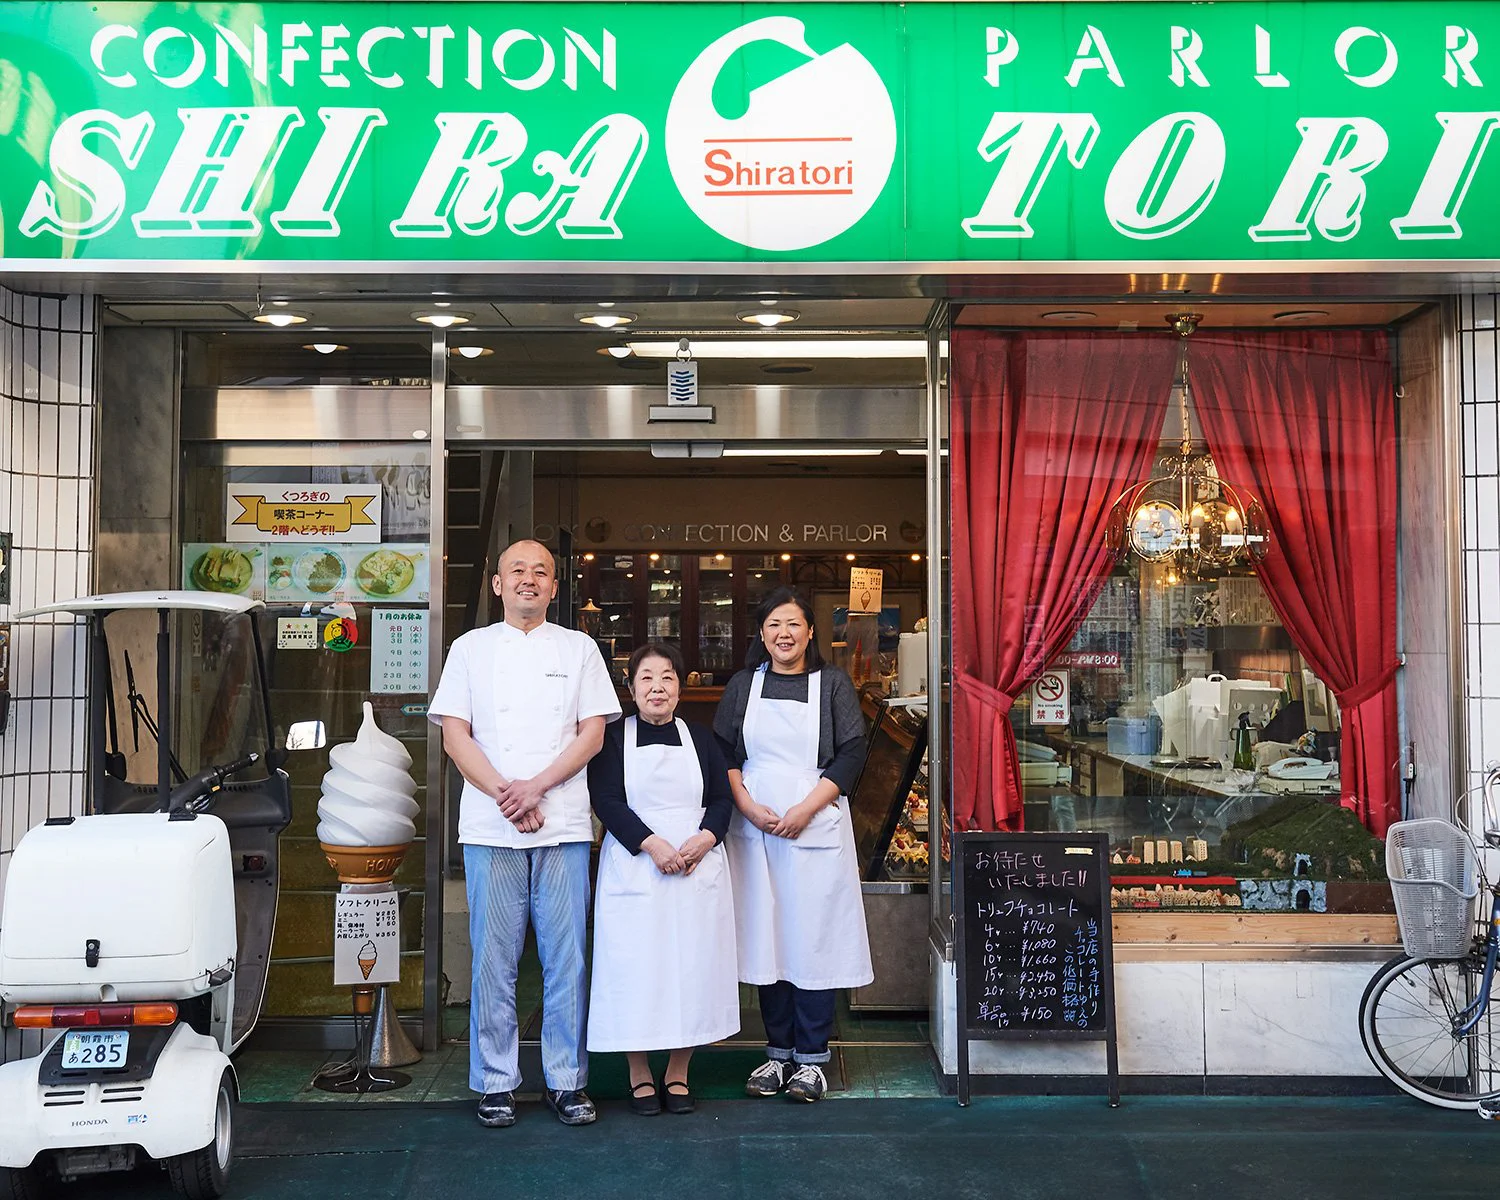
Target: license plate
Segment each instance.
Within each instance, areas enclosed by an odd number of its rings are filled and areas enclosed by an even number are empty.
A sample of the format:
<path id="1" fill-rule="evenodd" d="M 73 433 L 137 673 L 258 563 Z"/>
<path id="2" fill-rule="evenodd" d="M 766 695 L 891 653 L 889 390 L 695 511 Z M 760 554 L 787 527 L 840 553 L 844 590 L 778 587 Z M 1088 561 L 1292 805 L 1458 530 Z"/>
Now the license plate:
<path id="1" fill-rule="evenodd" d="M 65 1035 L 61 1066 L 63 1070 L 116 1069 L 125 1067 L 130 1034 L 124 1030 L 110 1031 L 70 1031 Z"/>

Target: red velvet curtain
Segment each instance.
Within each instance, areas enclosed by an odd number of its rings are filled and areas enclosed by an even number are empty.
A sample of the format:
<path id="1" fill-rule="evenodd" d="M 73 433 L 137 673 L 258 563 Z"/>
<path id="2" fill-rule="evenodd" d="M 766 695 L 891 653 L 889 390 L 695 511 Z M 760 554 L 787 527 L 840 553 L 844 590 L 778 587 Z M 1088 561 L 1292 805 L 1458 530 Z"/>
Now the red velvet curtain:
<path id="1" fill-rule="evenodd" d="M 1272 540 L 1267 557 L 1257 570 L 1270 601 L 1313 671 L 1333 689 L 1341 708 L 1341 800 L 1379 837 L 1401 815 L 1397 766 L 1400 753 L 1396 698 L 1396 547 L 1397 491 L 1396 411 L 1387 334 L 1379 331 L 1303 331 L 1226 337 L 1197 334 L 1190 345 L 1190 376 L 1196 409 L 1220 476 L 1249 489 L 1265 510 Z"/>
<path id="2" fill-rule="evenodd" d="M 953 626 L 954 818 L 957 829 L 1021 828 L 1022 794 L 1015 738 L 1007 717 L 1016 697 L 1070 639 L 1092 606 L 1114 562 L 1107 535 L 1113 504 L 1128 485 L 1149 475 L 1160 442 L 1177 351 L 1174 337 L 1109 332 L 1009 333 L 960 327 L 953 332 L 951 353 L 952 585 Z"/>

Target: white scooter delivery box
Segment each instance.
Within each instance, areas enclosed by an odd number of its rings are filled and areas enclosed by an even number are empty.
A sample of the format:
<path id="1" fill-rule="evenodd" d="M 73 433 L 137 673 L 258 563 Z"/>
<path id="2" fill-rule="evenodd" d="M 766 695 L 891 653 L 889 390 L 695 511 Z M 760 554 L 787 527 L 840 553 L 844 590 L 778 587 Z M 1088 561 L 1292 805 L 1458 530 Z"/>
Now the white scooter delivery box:
<path id="1" fill-rule="evenodd" d="M 122 1002 L 183 999 L 203 993 L 234 969 L 236 930 L 231 857 L 227 828 L 212 814 L 173 820 L 163 813 L 86 816 L 30 829 L 13 852 L 0 919 L 0 999 L 15 1003 L 89 1003 L 111 998 Z"/>

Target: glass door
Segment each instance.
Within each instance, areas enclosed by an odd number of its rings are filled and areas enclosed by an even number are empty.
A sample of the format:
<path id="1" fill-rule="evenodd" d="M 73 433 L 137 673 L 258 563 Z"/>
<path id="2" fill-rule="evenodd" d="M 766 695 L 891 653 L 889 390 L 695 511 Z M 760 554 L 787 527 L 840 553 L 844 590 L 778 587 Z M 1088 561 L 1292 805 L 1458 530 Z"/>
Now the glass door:
<path id="1" fill-rule="evenodd" d="M 735 581 L 734 560 L 722 554 L 702 557 L 698 560 L 698 580 L 697 599 L 698 617 L 696 665 L 700 672 L 708 672 L 714 676 L 714 683 L 723 683 L 735 669 Z"/>

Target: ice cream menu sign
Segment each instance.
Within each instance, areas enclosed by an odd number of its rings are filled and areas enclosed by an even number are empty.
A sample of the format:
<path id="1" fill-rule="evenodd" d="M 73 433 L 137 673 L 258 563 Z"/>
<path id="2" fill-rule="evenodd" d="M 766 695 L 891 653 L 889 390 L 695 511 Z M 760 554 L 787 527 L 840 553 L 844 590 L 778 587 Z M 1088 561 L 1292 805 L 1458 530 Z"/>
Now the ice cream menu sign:
<path id="1" fill-rule="evenodd" d="M 399 982 L 399 901 L 397 893 L 390 884 L 373 885 L 345 885 L 335 898 L 334 980 L 335 986 L 392 983 Z"/>
<path id="2" fill-rule="evenodd" d="M 957 835 L 954 908 L 958 918 L 958 1001 L 960 1017 L 960 1097 L 967 1095 L 967 1039 L 1023 1038 L 1107 1039 L 1112 1101 L 1117 1095 L 1107 837 L 1101 834 L 970 833 Z"/>

